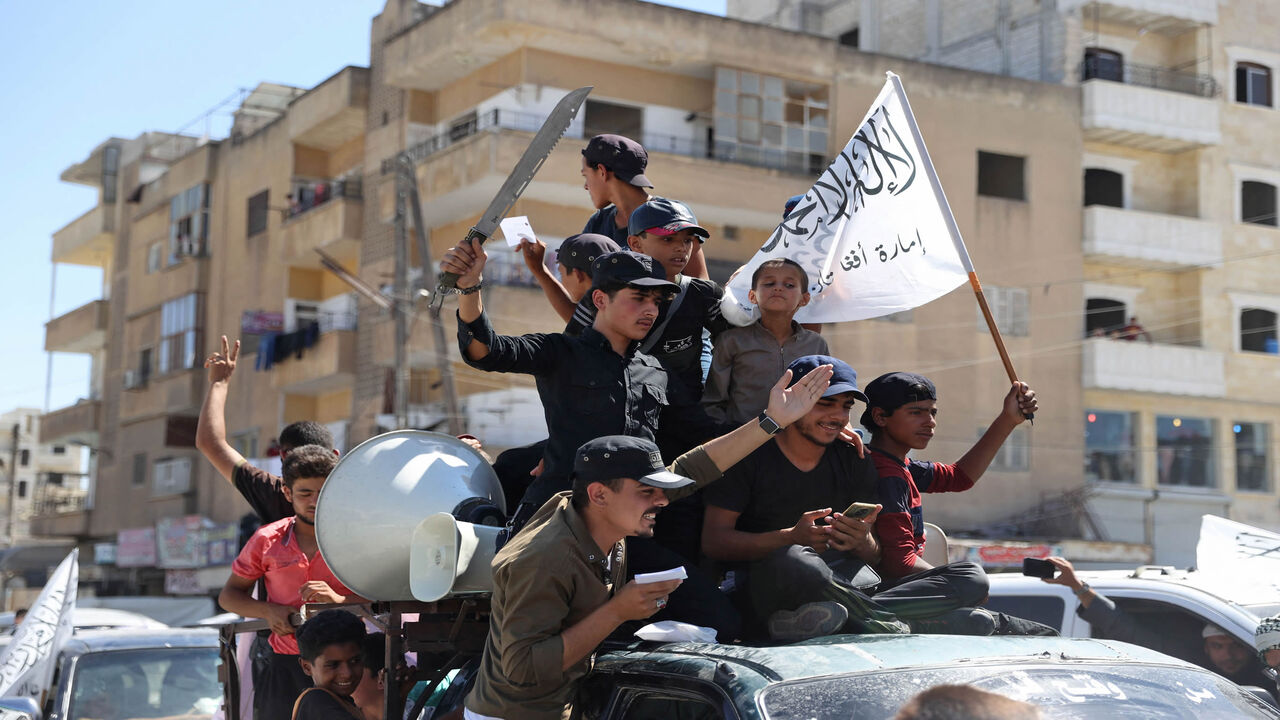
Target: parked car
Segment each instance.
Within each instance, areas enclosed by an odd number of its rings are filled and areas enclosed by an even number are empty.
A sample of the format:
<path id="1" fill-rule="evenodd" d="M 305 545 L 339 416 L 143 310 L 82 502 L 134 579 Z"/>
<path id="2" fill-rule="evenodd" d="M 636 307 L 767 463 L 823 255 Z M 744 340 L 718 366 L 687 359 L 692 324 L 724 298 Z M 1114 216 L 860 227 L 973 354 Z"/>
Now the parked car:
<path id="1" fill-rule="evenodd" d="M 72 624 L 76 631 L 96 629 L 126 628 L 159 629 L 168 627 L 166 624 L 136 612 L 106 608 L 75 607 L 73 611 Z M 13 628 L 14 612 L 2 612 L 0 616 L 0 632 L 11 636 Z"/>
<path id="2" fill-rule="evenodd" d="M 88 630 L 74 634 L 59 655 L 52 684 L 43 708 L 37 714 L 25 713 L 34 720 L 127 720 L 181 716 L 194 719 L 211 717 L 222 702 L 222 688 L 218 678 L 219 657 L 218 636 L 216 630 L 190 629 L 132 629 Z M 0 705 L 14 707 L 9 699 L 0 699 Z"/>
<path id="3" fill-rule="evenodd" d="M 776 647 L 678 643 L 646 649 L 614 650 L 599 656 L 592 672 L 584 681 L 577 700 L 585 718 L 659 718 L 749 720 L 891 718 L 906 701 L 920 691 L 941 684 L 966 684 L 1036 704 L 1047 718 L 1260 718 L 1280 718 L 1280 711 L 1219 676 L 1166 655 L 1124 643 L 1085 639 L 1029 637 L 910 636 L 850 636 L 844 635 Z"/>
<path id="4" fill-rule="evenodd" d="M 1165 650 L 1193 662 L 1200 658 L 1201 632 L 1208 622 L 1217 625 L 1246 647 L 1252 648 L 1255 629 L 1262 618 L 1280 613 L 1280 597 L 1268 593 L 1226 588 L 1213 584 L 1198 572 L 1165 567 L 1142 566 L 1134 570 L 1076 571 L 1077 577 L 1114 602 L 1118 608 L 1148 627 L 1159 628 L 1168 643 L 1165 648 L 1189 648 L 1185 653 Z M 1068 637 L 1097 637 L 1089 623 L 1076 615 L 1079 601 L 1069 588 L 1016 574 L 992 574 L 988 607 L 1052 626 Z M 1275 681 L 1276 671 L 1265 670 L 1258 662 L 1257 669 Z"/>

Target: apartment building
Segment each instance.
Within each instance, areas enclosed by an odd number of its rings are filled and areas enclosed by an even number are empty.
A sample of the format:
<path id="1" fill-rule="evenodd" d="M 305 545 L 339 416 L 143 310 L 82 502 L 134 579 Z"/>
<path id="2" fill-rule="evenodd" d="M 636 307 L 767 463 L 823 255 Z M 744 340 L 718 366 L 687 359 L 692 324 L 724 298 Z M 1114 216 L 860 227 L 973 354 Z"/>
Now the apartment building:
<path id="1" fill-rule="evenodd" d="M 1280 304 L 1272 279 L 1280 266 L 1275 250 L 1280 159 L 1277 147 L 1276 74 L 1280 69 L 1280 6 L 1263 0 L 1192 0 L 1174 3 L 1076 0 L 1053 2 L 945 3 L 936 0 L 774 3 L 729 0 L 729 14 L 826 36 L 857 48 L 1009 76 L 1030 78 L 1079 88 L 1083 187 L 1080 245 L 1085 261 L 1077 323 L 1080 336 L 1083 440 L 1079 448 L 1090 493 L 1089 505 L 1105 538 L 1154 544 L 1157 562 L 1192 563 L 1199 516 L 1209 512 L 1266 528 L 1280 527 L 1275 432 L 1280 415 L 1274 383 L 1280 368 L 1275 321 Z"/>
<path id="2" fill-rule="evenodd" d="M 432 255 L 438 259 L 474 223 L 554 103 L 571 88 L 593 85 L 591 98 L 510 214 L 526 216 L 549 247 L 580 231 L 591 211 L 579 172 L 584 139 L 600 132 L 624 132 L 647 145 L 655 193 L 687 201 L 713 236 L 704 246 L 713 278 L 723 280 L 760 247 L 778 223 L 786 197 L 805 191 L 854 131 L 890 69 L 900 74 L 1021 376 L 1038 384 L 1046 401 L 1033 429 L 1019 429 L 979 487 L 963 496 L 931 499 L 930 517 L 951 528 L 1013 533 L 1072 526 L 1072 496 L 1084 484 L 1080 461 L 1083 403 L 1079 310 L 1084 304 L 1080 169 L 1085 145 L 1078 89 L 864 52 L 831 38 L 630 0 L 458 0 L 439 7 L 408 0 L 390 0 L 371 24 L 370 67 L 346 67 L 312 89 L 262 85 L 238 100 L 235 125 L 221 141 L 157 134 L 106 141 L 62 178 L 100 188 L 99 204 L 55 236 L 54 260 L 104 268 L 103 299 L 50 321 L 50 350 L 91 353 L 96 360 L 86 401 L 45 417 L 64 420 L 57 437 L 79 436 L 94 449 L 92 506 L 35 518 L 40 532 L 99 546 L 105 576 L 157 589 L 181 570 L 198 586 L 226 569 L 161 557 L 198 542 L 196 530 L 218 539 L 248 508 L 192 447 L 195 417 L 207 387 L 201 361 L 223 334 L 241 337 L 242 354 L 227 404 L 231 442 L 248 458 L 266 457 L 281 425 L 305 418 L 327 423 L 344 449 L 390 427 L 395 347 L 392 317 L 322 265 L 319 250 L 373 287 L 389 293 L 395 267 L 396 156 L 407 152 L 415 165 Z M 910 313 L 823 329 L 835 352 L 868 377 L 903 367 L 930 373 L 942 392 L 942 424 L 930 454 L 958 458 L 997 413 L 1008 382 L 967 287 Z M 531 377 L 472 372 L 456 355 L 451 303 L 442 318 L 467 427 L 496 451 L 546 436 Z M 562 327 L 515 253 L 498 241 L 491 245 L 485 304 L 500 332 L 554 331 Z M 410 326 L 411 425 L 437 428 L 446 418 L 429 318 L 419 311 Z M 414 278 L 422 260 L 411 246 Z"/>
<path id="3" fill-rule="evenodd" d="M 43 442 L 41 438 L 41 411 L 34 408 L 18 408 L 0 414 L 0 506 L 0 523 L 10 547 L 21 545 L 30 538 L 30 517 L 52 508 L 74 506 L 80 502 L 81 490 L 87 486 L 83 464 L 83 447 L 74 443 L 55 444 Z"/>

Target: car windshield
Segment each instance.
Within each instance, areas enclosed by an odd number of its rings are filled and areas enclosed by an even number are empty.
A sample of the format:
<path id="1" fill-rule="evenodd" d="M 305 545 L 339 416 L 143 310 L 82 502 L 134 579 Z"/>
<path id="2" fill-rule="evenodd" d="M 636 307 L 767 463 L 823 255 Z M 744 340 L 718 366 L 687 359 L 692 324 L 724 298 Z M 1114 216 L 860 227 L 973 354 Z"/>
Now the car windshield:
<path id="1" fill-rule="evenodd" d="M 222 692 L 217 675 L 219 657 L 217 648 L 156 648 L 152 649 L 87 653 L 78 658 L 71 680 L 71 697 L 68 719 L 125 720 L 179 716 L 210 717 L 220 704 Z"/>
<path id="2" fill-rule="evenodd" d="M 891 718 L 907 700 L 924 689 L 943 684 L 969 685 L 1038 705 L 1046 718 L 1168 719 L 1209 720 L 1232 718 L 1280 718 L 1280 712 L 1263 705 L 1226 680 L 1208 672 L 1175 667 L 1134 664 L 1090 664 L 1071 665 L 992 665 L 937 669 L 916 669 L 866 674 L 862 673 L 786 682 L 769 687 L 760 698 L 766 717 L 775 720 L 810 718 Z"/>

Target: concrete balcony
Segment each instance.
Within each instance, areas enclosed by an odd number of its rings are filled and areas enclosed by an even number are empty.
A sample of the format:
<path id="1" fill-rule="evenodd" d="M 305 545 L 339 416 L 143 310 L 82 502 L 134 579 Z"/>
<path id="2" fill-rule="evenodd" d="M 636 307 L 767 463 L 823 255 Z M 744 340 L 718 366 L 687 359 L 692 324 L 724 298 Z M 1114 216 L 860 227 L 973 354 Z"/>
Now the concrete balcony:
<path id="1" fill-rule="evenodd" d="M 1087 389 L 1107 389 L 1205 397 L 1224 397 L 1226 393 L 1225 353 L 1201 348 L 1099 338 L 1085 340 L 1083 347 L 1083 386 Z"/>
<path id="2" fill-rule="evenodd" d="M 1206 25 L 1216 25 L 1218 21 L 1217 0 L 1059 0 L 1059 9 L 1064 12 L 1085 8 L 1086 17 L 1090 22 L 1097 21 L 1102 23 L 1127 25 L 1169 35 L 1174 35 Z"/>
<path id="3" fill-rule="evenodd" d="M 1223 261 L 1223 242 L 1220 227 L 1215 223 L 1185 217 L 1094 205 L 1083 209 L 1083 251 L 1087 260 L 1148 268 L 1178 269 Z"/>
<path id="4" fill-rule="evenodd" d="M 77 537 L 87 534 L 91 492 L 86 488 L 75 486 L 54 485 L 46 481 L 37 486 L 34 493 L 29 522 L 31 534 L 37 536 Z M 68 476 L 65 481 L 70 481 L 72 476 Z"/>
<path id="5" fill-rule="evenodd" d="M 46 324 L 45 351 L 57 352 L 91 353 L 104 348 L 109 315 L 109 303 L 105 300 L 95 300 L 55 318 Z"/>
<path id="6" fill-rule="evenodd" d="M 1082 122 L 1085 140 L 1121 145 L 1141 150 L 1174 153 L 1221 143 L 1219 103 L 1213 99 L 1193 94 L 1100 79 L 1090 79 L 1082 82 Z"/>
<path id="7" fill-rule="evenodd" d="M 340 330 L 321 334 L 315 346 L 304 350 L 301 359 L 291 356 L 272 366 L 272 387 L 286 393 L 304 395 L 321 395 L 352 386 L 355 378 L 356 334 L 354 330 Z"/>
<path id="8" fill-rule="evenodd" d="M 96 447 L 101 426 L 102 402 L 97 400 L 82 400 L 76 404 L 43 415 L 40 422 L 40 444 L 66 443 L 72 440 Z"/>
<path id="9" fill-rule="evenodd" d="M 111 208 L 98 205 L 53 234 L 53 249 L 51 258 L 53 262 L 106 268 L 112 255 L 115 236 L 114 229 L 114 215 Z"/>
<path id="10" fill-rule="evenodd" d="M 369 68 L 348 66 L 291 103 L 288 112 L 289 137 L 295 143 L 328 151 L 334 150 L 364 134 L 365 130 L 369 88 Z"/>
<path id="11" fill-rule="evenodd" d="M 339 260 L 347 267 L 354 269 L 358 264 L 363 225 L 363 202 L 357 189 L 354 196 L 335 197 L 322 204 L 288 218 L 281 227 L 283 260 L 287 265 L 317 269 L 321 268 L 320 256 L 315 250 L 319 249 Z"/>

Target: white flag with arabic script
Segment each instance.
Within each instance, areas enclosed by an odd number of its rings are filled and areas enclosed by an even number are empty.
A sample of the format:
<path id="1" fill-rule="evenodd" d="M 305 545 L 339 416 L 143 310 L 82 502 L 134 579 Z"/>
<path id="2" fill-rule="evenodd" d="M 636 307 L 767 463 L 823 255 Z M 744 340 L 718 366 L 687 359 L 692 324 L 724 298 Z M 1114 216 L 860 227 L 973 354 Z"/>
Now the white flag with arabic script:
<path id="1" fill-rule="evenodd" d="M 951 291 L 967 280 L 970 264 L 897 77 L 891 74 L 848 144 L 772 234 L 763 247 L 727 286 L 723 306 L 727 318 L 745 320 L 758 312 L 748 298 L 752 273 L 764 260 L 786 257 L 799 263 L 809 275 L 810 303 L 795 316 L 801 322 L 839 322 L 873 318 L 921 306 Z"/>
<path id="2" fill-rule="evenodd" d="M 0 697 L 29 697 L 40 702 L 51 681 L 57 657 L 72 632 L 72 615 L 76 602 L 78 579 L 78 550 L 73 550 L 54 571 L 9 644 L 0 655 Z"/>

